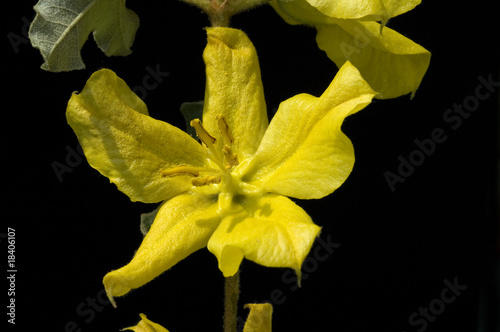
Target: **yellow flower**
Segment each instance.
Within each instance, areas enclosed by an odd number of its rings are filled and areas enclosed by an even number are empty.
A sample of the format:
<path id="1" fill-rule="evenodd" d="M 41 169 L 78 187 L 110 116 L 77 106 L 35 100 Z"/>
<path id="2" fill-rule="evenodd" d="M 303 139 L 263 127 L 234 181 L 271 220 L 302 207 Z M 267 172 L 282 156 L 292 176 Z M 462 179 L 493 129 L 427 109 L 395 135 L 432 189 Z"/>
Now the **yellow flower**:
<path id="1" fill-rule="evenodd" d="M 258 304 L 256 303 L 245 304 L 244 307 L 250 309 L 250 311 L 243 330 L 245 332 L 272 332 L 272 315 L 273 309 L 271 304 L 267 303 Z M 120 331 L 130 330 L 136 332 L 169 332 L 166 328 L 148 319 L 145 314 L 140 314 L 141 321 L 135 326 L 124 328 Z"/>
<path id="2" fill-rule="evenodd" d="M 158 324 L 151 321 L 151 320 L 147 319 L 146 315 L 142 314 L 140 314 L 141 320 L 136 326 L 128 327 L 121 330 L 122 331 L 129 330 L 137 332 L 169 332 L 167 329 Z"/>
<path id="3" fill-rule="evenodd" d="M 246 305 L 243 307 L 250 309 L 250 312 L 244 326 L 243 332 L 272 332 L 272 315 L 273 309 L 271 303 L 251 303 Z"/>
<path id="4" fill-rule="evenodd" d="M 328 1 L 322 0 L 272 0 L 272 6 L 277 6 L 282 9 L 296 20 L 301 20 L 319 23 L 329 23 L 329 18 L 344 19 L 354 19 L 366 21 L 379 21 L 386 22 L 391 18 L 399 15 L 411 10 L 421 3 L 421 0 L 332 0 Z"/>
<path id="5" fill-rule="evenodd" d="M 264 266 L 294 268 L 300 280 L 300 267 L 320 230 L 303 209 L 285 196 L 303 199 L 321 198 L 331 193 L 345 181 L 353 167 L 354 155 L 351 142 L 340 130 L 343 119 L 365 107 L 375 94 L 353 65 L 346 63 L 320 98 L 303 93 L 284 101 L 269 125 L 256 50 L 243 32 L 228 28 L 207 28 L 208 42 L 203 55 L 207 78 L 203 118 L 192 121 L 202 145 L 180 129 L 150 117 L 144 103 L 112 71 L 104 69 L 93 74 L 80 94 L 74 94 L 68 103 L 67 118 L 78 137 L 90 165 L 98 170 L 134 201 L 150 203 L 163 202 L 150 229 L 130 263 L 106 275 L 103 282 L 111 300 L 145 284 L 198 249 L 206 247 L 217 257 L 220 269 L 226 277 L 234 275 L 244 257 Z"/>
<path id="6" fill-rule="evenodd" d="M 348 60 L 358 68 L 362 75 L 374 90 L 378 92 L 377 98 L 383 99 L 394 98 L 411 92 L 413 96 L 418 88 L 429 65 L 431 55 L 429 51 L 393 30 L 386 27 L 382 28 L 389 19 L 412 9 L 419 4 L 421 0 L 337 0 L 333 1 L 315 0 L 271 0 L 271 5 L 288 24 L 305 24 L 314 26 L 317 30 L 317 44 L 339 68 Z M 383 21 L 382 25 L 374 21 Z"/>

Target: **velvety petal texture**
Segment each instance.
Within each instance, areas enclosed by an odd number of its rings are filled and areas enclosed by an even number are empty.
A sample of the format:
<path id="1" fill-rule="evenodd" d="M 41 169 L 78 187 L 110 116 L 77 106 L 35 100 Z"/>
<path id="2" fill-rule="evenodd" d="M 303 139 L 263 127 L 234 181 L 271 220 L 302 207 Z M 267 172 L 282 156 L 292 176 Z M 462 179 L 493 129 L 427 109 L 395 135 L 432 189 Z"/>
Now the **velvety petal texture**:
<path id="1" fill-rule="evenodd" d="M 245 304 L 244 308 L 250 309 L 250 312 L 244 326 L 243 332 L 272 332 L 272 318 L 273 308 L 270 303 L 252 303 L 250 304 Z"/>
<path id="2" fill-rule="evenodd" d="M 322 13 L 330 17 L 345 19 L 355 19 L 379 21 L 385 21 L 392 17 L 403 13 L 412 9 L 422 1 L 418 0 L 337 0 L 333 1 L 329 0 L 299 0 L 301 1 L 305 1 Z"/>
<path id="3" fill-rule="evenodd" d="M 235 202 L 243 207 L 239 213 L 235 213 L 225 216 L 221 223 L 208 242 L 208 249 L 217 257 L 220 269 L 226 277 L 234 275 L 238 270 L 243 258 L 268 267 L 287 267 L 295 269 L 300 281 L 300 268 L 311 247 L 314 240 L 320 232 L 320 227 L 314 224 L 305 211 L 289 199 L 278 195 L 268 194 L 263 196 L 251 197 L 244 196 L 235 198 Z"/>
<path id="4" fill-rule="evenodd" d="M 305 0 L 296 0 L 292 1 L 278 0 L 271 0 L 269 4 L 273 7 L 276 12 L 281 16 L 283 20 L 289 24 L 294 25 L 305 24 L 309 25 L 324 24 L 329 24 L 333 22 L 332 18 L 322 13 L 317 9 L 315 8 Z"/>
<path id="5" fill-rule="evenodd" d="M 318 45 L 339 68 L 348 60 L 355 65 L 374 90 L 378 92 L 376 98 L 385 99 L 398 97 L 409 93 L 413 96 L 418 88 L 429 65 L 431 55 L 429 51 L 393 30 L 389 29 L 374 21 L 382 21 L 384 25 L 389 18 L 399 15 L 412 9 L 419 4 L 420 0 L 405 1 L 401 0 L 342 0 L 338 1 L 318 0 L 272 0 L 271 5 L 288 24 L 305 24 L 314 26 L 318 29 L 317 40 Z"/>
<path id="6" fill-rule="evenodd" d="M 114 305 L 113 297 L 124 295 L 132 289 L 140 287 L 159 275 L 192 253 L 206 246 L 210 237 L 219 224 L 220 218 L 216 197 L 191 192 L 179 195 L 165 202 L 160 208 L 150 229 L 130 263 L 119 269 L 109 273 L 104 277 L 103 282 L 108 296 Z"/>
<path id="7" fill-rule="evenodd" d="M 316 26 L 318 32 L 317 37 L 317 42 L 320 48 L 325 51 L 329 58 L 335 62 L 340 67 L 348 60 L 358 68 L 362 75 L 374 90 L 378 92 L 377 98 L 384 99 L 393 98 L 410 93 L 414 94 L 419 86 L 429 65 L 431 55 L 429 51 L 393 30 L 386 27 L 381 32 L 381 24 L 374 22 L 364 22 L 353 20 L 336 20 L 336 25 L 320 25 Z"/>
<path id="8" fill-rule="evenodd" d="M 140 314 L 141 320 L 136 326 L 128 327 L 121 330 L 121 331 L 130 330 L 136 332 L 169 332 L 168 330 L 159 324 L 156 323 L 148 319 L 145 314 Z"/>
<path id="9" fill-rule="evenodd" d="M 420 1 L 422 0 L 383 0 L 384 7 L 386 12 L 387 12 L 389 18 L 397 16 L 407 12 L 413 9 L 422 2 Z"/>
<path id="10" fill-rule="evenodd" d="M 225 276 L 234 276 L 244 258 L 264 266 L 295 269 L 299 279 L 301 266 L 320 230 L 303 209 L 285 196 L 307 199 L 324 197 L 340 186 L 352 170 L 355 156 L 351 142 L 341 131 L 342 120 L 366 106 L 376 94 L 349 60 L 345 62 L 330 85 L 320 97 L 300 94 L 282 103 L 270 125 L 268 121 L 257 55 L 251 42 L 243 32 L 228 28 L 207 28 L 207 48 L 203 55 L 206 66 L 207 81 L 202 122 L 196 119 L 191 122 L 203 145 L 181 130 L 149 116 L 145 104 L 112 71 L 104 69 L 93 74 L 80 94 L 73 94 L 67 106 L 67 120 L 76 133 L 90 164 L 109 179 L 132 200 L 149 203 L 163 201 L 137 252 L 128 264 L 107 274 L 103 280 L 108 297 L 115 306 L 114 297 L 123 295 L 147 283 L 195 251 L 206 246 L 217 257 L 220 269 Z"/>
<path id="11" fill-rule="evenodd" d="M 350 19 L 368 21 L 381 21 L 385 22 L 391 18 L 411 10 L 419 4 L 422 0 L 337 0 L 333 1 L 329 0 L 271 0 L 270 4 L 284 20 L 291 24 L 308 24 L 312 25 L 319 24 L 332 23 L 331 19 Z"/>
<path id="12" fill-rule="evenodd" d="M 354 154 L 352 143 L 341 131 L 341 124 L 345 118 L 365 107 L 371 100 L 375 93 L 361 76 L 358 70 L 347 61 L 325 92 L 319 98 L 306 94 L 301 94 L 291 98 L 280 105 L 256 153 L 243 172 L 243 180 L 251 184 L 265 189 L 270 192 L 302 199 L 321 198 L 331 193 L 343 183 L 351 172 L 354 162 Z"/>
<path id="13" fill-rule="evenodd" d="M 183 131 L 164 122 L 151 118 L 143 101 L 113 72 L 104 68 L 91 76 L 81 93 L 72 96 L 68 103 L 66 114 L 67 120 L 76 134 L 90 165 L 95 168 L 112 182 L 133 201 L 152 203 L 161 202 L 187 190 L 192 187 L 190 176 L 163 177 L 159 171 L 181 165 L 200 167 L 205 166 L 206 152 L 199 143 Z"/>
<path id="14" fill-rule="evenodd" d="M 217 145 L 220 150 L 224 142 L 221 136 L 220 129 L 216 119 L 217 115 L 221 114 L 225 116 L 228 125 L 235 141 L 228 145 L 236 152 L 241 161 L 255 152 L 266 129 L 268 124 L 267 112 L 265 103 L 258 59 L 254 46 L 245 34 L 241 30 L 226 28 L 207 28 L 207 45 L 202 56 L 206 65 L 206 81 L 205 100 L 203 118 L 203 124 L 208 131 L 218 139 Z"/>

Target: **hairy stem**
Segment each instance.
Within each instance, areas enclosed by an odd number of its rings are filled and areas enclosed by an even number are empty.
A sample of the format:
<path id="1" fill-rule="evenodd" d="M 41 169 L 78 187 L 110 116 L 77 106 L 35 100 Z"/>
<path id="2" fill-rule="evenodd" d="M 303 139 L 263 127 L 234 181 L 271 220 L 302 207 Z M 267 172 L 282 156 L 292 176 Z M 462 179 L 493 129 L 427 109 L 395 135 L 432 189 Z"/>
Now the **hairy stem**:
<path id="1" fill-rule="evenodd" d="M 239 293 L 240 291 L 239 286 L 240 280 L 239 271 L 233 276 L 225 278 L 225 285 L 224 289 L 225 293 L 224 308 L 224 319 L 223 332 L 236 332 L 237 324 L 237 312 Z"/>

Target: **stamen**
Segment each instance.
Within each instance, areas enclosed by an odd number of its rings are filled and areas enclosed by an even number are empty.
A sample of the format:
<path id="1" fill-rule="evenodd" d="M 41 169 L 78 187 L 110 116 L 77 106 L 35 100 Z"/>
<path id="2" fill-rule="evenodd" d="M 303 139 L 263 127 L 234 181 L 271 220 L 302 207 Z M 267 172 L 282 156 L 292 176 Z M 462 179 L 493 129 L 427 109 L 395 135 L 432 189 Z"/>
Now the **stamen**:
<path id="1" fill-rule="evenodd" d="M 162 177 L 169 177 L 183 175 L 187 175 L 196 177 L 199 176 L 199 172 L 201 171 L 205 171 L 206 169 L 204 168 L 188 166 L 179 166 L 174 168 L 168 169 L 161 169 L 160 172 Z"/>
<path id="2" fill-rule="evenodd" d="M 224 145 L 222 149 L 222 151 L 224 155 L 226 163 L 226 168 L 230 168 L 239 164 L 239 162 L 236 154 L 233 153 L 231 149 L 228 145 Z"/>
<path id="3" fill-rule="evenodd" d="M 196 178 L 192 179 L 191 181 L 194 186 L 203 186 L 213 184 L 217 184 L 221 182 L 221 177 L 209 176 L 204 176 L 206 177 Z"/>
<path id="4" fill-rule="evenodd" d="M 216 150 L 214 145 L 217 141 L 216 138 L 209 134 L 207 130 L 203 126 L 199 119 L 195 119 L 190 122 L 190 124 L 196 131 L 197 135 L 207 148 L 212 152 L 212 156 L 210 159 L 214 161 L 221 169 L 223 168 L 222 164 L 222 160 L 220 155 L 220 151 Z"/>
<path id="5" fill-rule="evenodd" d="M 220 129 L 225 142 L 227 143 L 231 143 L 235 140 L 230 130 L 225 117 L 223 114 L 219 114 L 216 116 L 217 122 L 218 120 L 218 125 Z"/>
<path id="6" fill-rule="evenodd" d="M 210 148 L 215 144 L 216 140 L 216 138 L 210 135 L 204 127 L 199 119 L 195 119 L 190 122 L 190 124 L 195 130 L 198 137 L 206 146 Z"/>

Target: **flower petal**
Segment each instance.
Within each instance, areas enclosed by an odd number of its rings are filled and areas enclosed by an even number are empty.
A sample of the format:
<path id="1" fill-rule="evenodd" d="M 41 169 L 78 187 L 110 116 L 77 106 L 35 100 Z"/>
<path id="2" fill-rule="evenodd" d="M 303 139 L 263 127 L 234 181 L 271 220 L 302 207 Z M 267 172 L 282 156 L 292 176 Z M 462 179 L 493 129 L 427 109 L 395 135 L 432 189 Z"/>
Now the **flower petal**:
<path id="1" fill-rule="evenodd" d="M 320 232 L 320 227 L 314 224 L 305 211 L 289 199 L 282 196 L 271 194 L 254 197 L 243 196 L 234 198 L 242 207 L 242 211 L 224 217 L 221 223 L 208 242 L 208 249 L 217 257 L 220 269 L 226 277 L 234 275 L 238 270 L 241 262 L 244 257 L 256 263 L 269 267 L 289 267 L 295 270 L 300 279 L 300 268 L 311 247 L 314 240 Z"/>
<path id="2" fill-rule="evenodd" d="M 218 139 L 219 148 L 222 148 L 222 137 L 216 118 L 217 114 L 223 114 L 234 137 L 234 142 L 231 147 L 237 153 L 240 160 L 244 159 L 255 152 L 268 125 L 267 113 L 260 73 L 260 68 L 255 48 L 249 39 L 242 31 L 235 29 L 218 27 L 220 28 L 207 28 L 208 42 L 203 55 L 206 66 L 206 74 L 207 78 L 204 107 L 203 124 L 208 131 Z"/>
<path id="3" fill-rule="evenodd" d="M 420 1 L 422 0 L 383 0 L 383 2 L 385 9 L 388 14 L 389 18 L 397 16 L 407 12 L 413 9 L 422 2 Z"/>
<path id="4" fill-rule="evenodd" d="M 305 0 L 296 0 L 292 1 L 280 0 L 271 0 L 270 4 L 274 9 L 283 19 L 287 23 L 291 25 L 307 24 L 310 25 L 324 24 L 328 24 L 332 23 L 332 18 L 322 13 L 317 9 L 315 8 Z"/>
<path id="5" fill-rule="evenodd" d="M 333 1 L 329 0 L 296 0 L 292 1 L 286 0 L 272 0 L 271 4 L 275 9 L 288 23 L 293 24 L 299 22 L 307 24 L 326 24 L 330 18 L 347 19 L 354 19 L 376 21 L 386 21 L 390 18 L 399 15 L 412 9 L 419 4 L 421 0 L 340 0 Z"/>
<path id="6" fill-rule="evenodd" d="M 354 20 L 336 20 L 337 25 L 318 25 L 317 43 L 327 54 L 340 68 L 347 60 L 355 65 L 373 89 L 380 94 L 376 97 L 382 99 L 393 98 L 410 93 L 415 93 L 429 65 L 431 54 L 424 48 L 393 30 L 385 27 L 382 32 L 380 24 L 373 22 L 362 22 Z"/>
<path id="7" fill-rule="evenodd" d="M 386 21 L 390 18 L 412 9 L 422 1 L 418 0 L 338 0 L 334 1 L 326 0 L 307 0 L 307 2 L 324 14 L 330 17 L 345 19 L 357 19 L 377 21 Z"/>
<path id="8" fill-rule="evenodd" d="M 141 320 L 136 326 L 129 327 L 122 329 L 120 331 L 131 330 L 135 332 L 169 332 L 168 330 L 159 324 L 153 322 L 147 318 L 145 314 L 140 314 Z"/>
<path id="9" fill-rule="evenodd" d="M 243 332 L 272 332 L 272 318 L 273 308 L 270 303 L 248 303 L 250 304 L 245 304 L 244 308 L 250 309 L 250 312 L 244 326 Z"/>
<path id="10" fill-rule="evenodd" d="M 66 115 L 68 122 L 75 132 L 82 146 L 89 163 L 112 182 L 133 201 L 140 201 L 148 203 L 160 202 L 187 190 L 192 186 L 188 176 L 162 177 L 159 170 L 184 165 L 200 167 L 204 165 L 206 156 L 204 148 L 183 131 L 164 122 L 153 119 L 148 114 L 146 106 L 113 71 L 104 69 L 92 74 L 81 94 L 73 94 L 68 104 Z"/>
<path id="11" fill-rule="evenodd" d="M 130 263 L 123 267 L 107 274 L 103 280 L 104 285 L 109 298 L 114 304 L 113 297 L 124 295 L 132 289 L 140 287 L 159 275 L 192 253 L 206 246 L 209 238 L 220 222 L 220 216 L 218 212 L 218 205 L 214 196 L 209 196 L 197 193 L 188 192 L 175 197 L 164 203 L 161 207 L 150 229 Z"/>
<path id="12" fill-rule="evenodd" d="M 354 162 L 354 154 L 351 142 L 341 131 L 341 125 L 345 117 L 358 111 L 368 105 L 375 93 L 361 76 L 354 66 L 347 62 L 339 71 L 327 90 L 319 98 L 306 94 L 301 94 L 291 98 L 281 104 L 268 129 L 257 152 L 242 173 L 242 180 L 263 188 L 267 191 L 302 199 L 321 198 L 331 193 L 343 183 L 351 172 Z"/>

